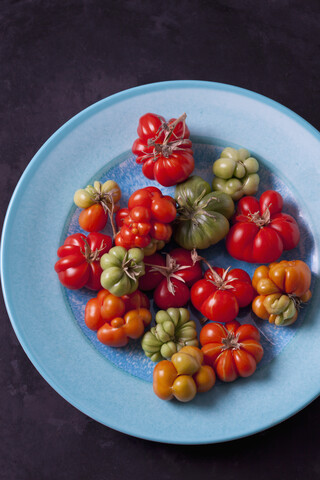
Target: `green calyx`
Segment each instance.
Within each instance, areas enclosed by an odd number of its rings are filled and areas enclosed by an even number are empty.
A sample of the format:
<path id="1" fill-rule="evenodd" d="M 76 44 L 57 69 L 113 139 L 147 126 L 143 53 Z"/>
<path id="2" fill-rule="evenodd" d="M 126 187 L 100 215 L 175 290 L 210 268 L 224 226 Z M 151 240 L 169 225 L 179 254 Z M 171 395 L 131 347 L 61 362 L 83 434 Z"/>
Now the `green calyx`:
<path id="1" fill-rule="evenodd" d="M 113 295 L 118 296 L 126 295 L 134 292 L 138 287 L 138 280 L 145 272 L 145 266 L 143 261 L 144 255 L 142 249 L 136 248 L 129 249 L 128 252 L 125 248 L 116 246 L 110 249 L 109 252 L 101 257 L 100 264 L 103 271 L 101 275 L 101 283 L 102 287 L 110 291 Z"/>
<path id="2" fill-rule="evenodd" d="M 190 314 L 188 310 L 184 308 L 170 308 L 166 310 L 160 310 L 155 316 L 156 326 L 151 328 L 143 337 L 141 344 L 146 356 L 155 362 L 165 359 L 170 359 L 172 355 L 180 350 L 183 346 L 198 346 L 197 334 L 196 329 L 196 325 L 194 321 L 190 320 Z"/>
<path id="3" fill-rule="evenodd" d="M 238 200 L 245 195 L 253 195 L 257 192 L 260 180 L 258 175 L 259 165 L 258 161 L 253 157 L 251 157 L 248 150 L 241 148 L 237 150 L 230 147 L 228 147 L 223 150 L 219 159 L 214 162 L 213 167 L 213 172 L 215 176 L 213 183 L 213 189 L 219 191 L 226 193 L 231 196 L 234 201 Z"/>

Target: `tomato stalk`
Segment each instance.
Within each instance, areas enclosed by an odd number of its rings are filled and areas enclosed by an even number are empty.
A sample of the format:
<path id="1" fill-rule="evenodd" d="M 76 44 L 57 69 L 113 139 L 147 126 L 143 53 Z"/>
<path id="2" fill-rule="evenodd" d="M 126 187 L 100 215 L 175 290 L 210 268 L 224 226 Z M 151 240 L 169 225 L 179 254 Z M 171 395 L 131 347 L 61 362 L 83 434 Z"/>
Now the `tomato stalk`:
<path id="1" fill-rule="evenodd" d="M 227 336 L 228 337 L 223 338 L 221 341 L 224 346 L 221 349 L 221 351 L 230 350 L 228 349 L 236 350 L 240 349 L 241 345 L 242 344 L 238 342 L 240 333 L 237 333 L 236 336 L 233 332 L 229 332 Z"/>
<path id="2" fill-rule="evenodd" d="M 171 280 L 173 278 L 174 278 L 184 283 L 186 283 L 184 279 L 180 276 L 175 273 L 179 270 L 183 270 L 191 267 L 189 265 L 181 266 L 177 263 L 175 259 L 168 254 L 166 254 L 166 265 L 164 266 L 145 263 L 146 266 L 152 267 L 150 272 L 159 272 L 167 278 L 167 284 L 168 290 L 171 294 L 175 295 L 175 287 Z"/>
<path id="3" fill-rule="evenodd" d="M 195 200 L 191 205 L 186 196 L 179 195 L 177 198 L 177 202 L 179 206 L 177 209 L 177 213 L 179 214 L 179 221 L 188 221 L 190 220 L 198 226 L 202 223 L 196 219 L 197 215 L 203 215 L 215 219 L 216 217 L 213 213 L 206 211 L 205 208 L 213 201 L 220 202 L 219 198 L 212 196 L 208 198 L 206 202 L 200 206 L 199 205 L 202 200 L 207 193 L 205 189 L 202 192 Z"/>
<path id="4" fill-rule="evenodd" d="M 101 258 L 100 257 L 101 252 L 105 249 L 106 246 L 103 240 L 100 247 L 100 248 L 95 250 L 91 250 L 91 249 L 87 240 L 88 239 L 84 239 L 85 250 L 80 249 L 80 252 L 85 258 L 88 263 L 92 263 L 97 261 Z"/>
<path id="5" fill-rule="evenodd" d="M 95 186 L 94 191 L 95 192 L 90 195 L 92 199 L 95 203 L 100 204 L 103 208 L 104 212 L 109 214 L 110 221 L 113 233 L 113 238 L 115 238 L 117 231 L 115 225 L 114 218 L 113 218 L 115 206 L 114 201 L 112 194 L 111 194 L 107 192 L 102 192 L 101 187 L 101 183 L 97 182 L 94 182 L 98 184 L 96 185 Z"/>
<path id="6" fill-rule="evenodd" d="M 217 289 L 222 290 L 234 289 L 234 286 L 230 285 L 231 282 L 238 280 L 237 278 L 232 278 L 228 280 L 226 280 L 226 278 L 228 274 L 231 267 L 230 266 L 225 270 L 224 271 L 223 275 L 221 276 L 215 271 L 207 260 L 203 257 L 199 256 L 196 250 L 197 249 L 193 249 L 191 256 L 194 263 L 194 264 L 198 261 L 203 261 L 208 267 L 214 279 L 214 281 L 208 279 L 207 282 L 208 281 L 214 285 Z"/>
<path id="7" fill-rule="evenodd" d="M 255 223 L 259 228 L 262 228 L 267 225 L 270 224 L 271 220 L 270 208 L 271 204 L 269 204 L 266 208 L 266 209 L 262 215 L 261 216 L 259 211 L 258 211 L 254 213 L 249 212 L 248 216 L 251 222 Z"/>
<path id="8" fill-rule="evenodd" d="M 122 268 L 124 272 L 128 277 L 134 281 L 137 281 L 141 274 L 144 268 L 142 264 L 137 264 L 132 258 L 128 258 L 128 252 L 126 252 L 122 264 Z"/>
<path id="9" fill-rule="evenodd" d="M 148 154 L 144 155 L 141 159 L 142 162 L 153 157 L 155 163 L 157 161 L 158 157 L 162 155 L 166 158 L 170 157 L 174 151 L 185 151 L 185 148 L 181 148 L 180 149 L 181 145 L 190 144 L 190 139 L 184 139 L 185 131 L 185 125 L 186 113 L 184 113 L 173 122 L 174 123 L 169 124 L 163 121 L 157 132 L 157 136 L 147 141 L 148 146 L 153 146 L 153 153 Z M 175 128 L 181 121 L 183 124 L 183 132 L 181 137 L 177 137 L 174 133 Z M 163 143 L 156 143 L 159 137 L 163 131 L 167 132 L 164 139 Z M 176 140 L 169 142 L 172 135 L 176 136 Z"/>

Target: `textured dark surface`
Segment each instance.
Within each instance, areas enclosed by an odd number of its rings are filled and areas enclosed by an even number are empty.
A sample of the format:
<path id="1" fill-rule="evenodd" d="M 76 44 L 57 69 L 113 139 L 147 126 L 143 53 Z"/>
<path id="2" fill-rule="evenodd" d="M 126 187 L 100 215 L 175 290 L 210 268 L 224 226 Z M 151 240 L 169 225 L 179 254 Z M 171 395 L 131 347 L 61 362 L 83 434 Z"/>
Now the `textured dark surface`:
<path id="1" fill-rule="evenodd" d="M 241 86 L 271 97 L 295 111 L 319 129 L 320 125 L 319 40 L 320 2 L 316 0 L 284 0 L 261 2 L 254 0 L 186 1 L 164 2 L 159 6 L 150 1 L 70 0 L 1 0 L 0 5 L 0 56 L 1 152 L 0 163 L 1 221 L 17 181 L 30 160 L 47 138 L 68 119 L 92 103 L 111 94 L 130 87 L 156 81 L 182 79 L 196 79 L 222 82 Z M 7 480 L 88 479 L 92 480 L 129 478 L 155 479 L 193 478 L 202 474 L 205 478 L 237 479 L 244 477 L 264 479 L 297 478 L 306 480 L 320 478 L 320 458 L 318 454 L 320 418 L 319 399 L 291 419 L 267 431 L 245 439 L 225 444 L 196 447 L 179 447 L 152 443 L 129 437 L 104 427 L 82 414 L 60 397 L 42 378 L 31 364 L 17 341 L 2 301 L 0 331 L 0 478 Z"/>

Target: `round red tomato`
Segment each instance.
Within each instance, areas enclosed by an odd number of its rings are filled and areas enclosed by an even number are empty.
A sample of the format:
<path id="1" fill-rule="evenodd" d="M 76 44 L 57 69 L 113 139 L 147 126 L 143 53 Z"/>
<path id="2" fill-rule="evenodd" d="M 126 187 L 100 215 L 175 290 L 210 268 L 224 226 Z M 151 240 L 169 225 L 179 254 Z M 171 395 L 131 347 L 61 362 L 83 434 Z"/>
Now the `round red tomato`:
<path id="1" fill-rule="evenodd" d="M 256 327 L 249 324 L 241 325 L 238 321 L 233 321 L 224 326 L 217 323 L 210 323 L 205 325 L 200 332 L 200 342 L 202 346 L 202 351 L 204 355 L 204 363 L 211 366 L 215 371 L 220 380 L 227 382 L 234 381 L 238 376 L 247 377 L 251 375 L 255 372 L 257 363 L 261 361 L 264 352 L 260 340 L 260 334 Z"/>
<path id="2" fill-rule="evenodd" d="M 169 122 L 165 122 L 164 118 L 158 115 L 148 113 L 140 118 L 137 132 L 139 137 L 133 144 L 132 151 L 137 157 L 136 161 L 143 164 L 142 172 L 149 179 L 158 181 L 162 186 L 171 186 L 181 182 L 187 179 L 194 169 L 194 162 L 193 153 L 191 149 L 192 143 L 189 139 L 190 133 L 185 123 L 185 114 L 180 117 L 176 120 L 172 118 Z"/>
<path id="3" fill-rule="evenodd" d="M 101 287 L 100 279 L 102 271 L 100 264 L 100 259 L 103 254 L 108 252 L 112 246 L 112 240 L 109 236 L 98 233 L 90 233 L 87 237 L 80 233 L 76 233 L 67 237 L 63 245 L 58 249 L 57 254 L 60 259 L 56 263 L 54 268 L 58 274 L 60 282 L 66 287 L 70 289 L 78 289 L 85 287 L 94 290 L 99 290 Z"/>
<path id="4" fill-rule="evenodd" d="M 250 196 L 244 197 L 239 201 L 237 211 L 234 218 L 234 224 L 231 228 L 226 238 L 226 246 L 230 255 L 237 259 L 253 263 L 268 263 L 276 261 L 281 255 L 284 250 L 290 250 L 298 245 L 300 238 L 300 234 L 298 226 L 294 218 L 287 214 L 281 213 L 283 202 L 282 196 L 276 191 L 268 190 L 261 195 L 259 203 L 255 198 Z"/>
<path id="5" fill-rule="evenodd" d="M 213 321 L 225 323 L 233 321 L 236 317 L 240 308 L 244 307 L 250 304 L 254 297 L 254 290 L 252 286 L 250 277 L 245 271 L 240 269 L 226 270 L 216 267 L 208 269 L 205 273 L 204 278 L 195 283 L 191 290 L 191 300 L 195 308 L 199 310 L 205 317 Z"/>
<path id="6" fill-rule="evenodd" d="M 139 279 L 139 288 L 143 290 L 154 290 L 153 298 L 157 306 L 162 309 L 166 309 L 172 307 L 181 307 L 187 303 L 190 297 L 190 288 L 195 282 L 201 278 L 202 274 L 201 266 L 199 261 L 194 263 L 191 256 L 191 252 L 178 247 L 165 256 L 159 254 L 155 254 L 148 257 L 145 260 L 146 274 Z"/>

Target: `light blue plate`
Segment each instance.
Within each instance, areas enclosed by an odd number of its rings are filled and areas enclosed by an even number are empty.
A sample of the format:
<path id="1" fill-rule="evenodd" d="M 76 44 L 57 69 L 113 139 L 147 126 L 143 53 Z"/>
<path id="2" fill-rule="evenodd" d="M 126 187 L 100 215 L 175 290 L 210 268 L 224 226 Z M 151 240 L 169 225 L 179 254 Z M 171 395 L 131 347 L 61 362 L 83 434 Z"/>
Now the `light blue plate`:
<path id="1" fill-rule="evenodd" d="M 291 416 L 318 396 L 320 388 L 319 350 L 317 345 L 320 335 L 318 286 L 320 229 L 318 219 L 320 208 L 319 190 L 320 178 L 320 134 L 297 115 L 275 102 L 259 95 L 233 86 L 199 81 L 178 81 L 147 85 L 122 92 L 99 102 L 77 115 L 56 132 L 37 153 L 25 171 L 12 197 L 4 225 L 1 248 L 1 275 L 6 306 L 14 329 L 25 351 L 37 369 L 56 391 L 77 408 L 98 421 L 117 430 L 139 437 L 168 443 L 195 444 L 226 441 L 261 431 Z M 79 212 L 72 204 L 74 191 L 86 185 L 93 179 L 114 178 L 119 182 L 124 194 L 124 202 L 134 189 L 148 184 L 130 153 L 139 117 L 147 111 L 158 113 L 170 118 L 185 112 L 194 143 L 197 173 L 211 181 L 211 164 L 225 145 L 246 146 L 261 162 L 261 191 L 275 187 L 285 198 L 285 211 L 295 216 L 303 234 L 298 248 L 281 258 L 301 258 L 309 264 L 313 274 L 313 300 L 302 312 L 296 325 L 286 329 L 277 329 L 252 317 L 249 309 L 241 313 L 240 322 L 257 322 L 262 331 L 265 356 L 254 376 L 228 384 L 219 384 L 207 394 L 199 395 L 189 404 L 161 401 L 153 394 L 151 381 L 153 364 L 142 355 L 137 342 L 124 349 L 110 349 L 99 344 L 83 322 L 85 301 L 93 295 L 85 291 L 71 292 L 62 288 L 53 269 L 57 249 L 67 234 L 76 232 Z M 240 266 L 252 274 L 255 266 L 235 261 L 227 255 L 223 243 L 207 251 L 208 258 L 218 266 Z"/>

